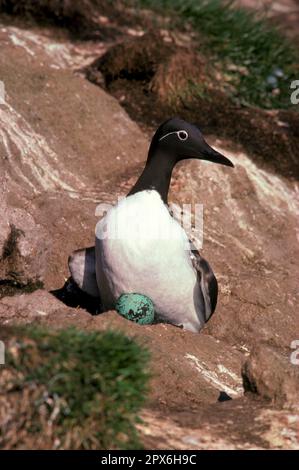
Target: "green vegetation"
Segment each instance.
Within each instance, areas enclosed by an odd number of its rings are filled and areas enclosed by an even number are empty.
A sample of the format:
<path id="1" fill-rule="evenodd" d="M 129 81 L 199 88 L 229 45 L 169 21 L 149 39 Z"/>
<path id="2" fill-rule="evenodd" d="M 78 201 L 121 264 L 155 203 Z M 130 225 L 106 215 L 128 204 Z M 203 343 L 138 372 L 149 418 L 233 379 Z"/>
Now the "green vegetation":
<path id="1" fill-rule="evenodd" d="M 187 20 L 199 34 L 205 45 L 215 56 L 216 60 L 224 65 L 224 75 L 234 86 L 235 90 L 232 97 L 237 101 L 245 105 L 256 105 L 264 108 L 283 107 L 290 107 L 290 83 L 294 78 L 294 72 L 295 52 L 291 44 L 285 39 L 281 33 L 262 18 L 258 18 L 251 12 L 243 8 L 234 7 L 234 1 L 206 0 L 133 0 L 134 3 L 141 7 L 152 8 L 163 14 L 174 15 L 174 19 L 179 17 L 179 23 Z"/>
<path id="2" fill-rule="evenodd" d="M 14 373 L 14 386 L 9 388 L 20 391 L 25 398 L 29 390 L 35 390 L 34 400 L 30 399 L 30 424 L 29 431 L 32 435 L 32 441 L 43 432 L 44 422 L 53 420 L 53 432 L 52 441 L 59 440 L 61 448 L 87 449 L 140 448 L 135 424 L 138 420 L 137 415 L 146 398 L 148 375 L 147 369 L 148 353 L 132 340 L 117 332 L 85 332 L 73 328 L 59 331 L 51 331 L 32 327 L 19 330 L 12 351 L 8 347 L 7 358 L 9 367 Z M 46 409 L 47 419 L 43 418 Z"/>

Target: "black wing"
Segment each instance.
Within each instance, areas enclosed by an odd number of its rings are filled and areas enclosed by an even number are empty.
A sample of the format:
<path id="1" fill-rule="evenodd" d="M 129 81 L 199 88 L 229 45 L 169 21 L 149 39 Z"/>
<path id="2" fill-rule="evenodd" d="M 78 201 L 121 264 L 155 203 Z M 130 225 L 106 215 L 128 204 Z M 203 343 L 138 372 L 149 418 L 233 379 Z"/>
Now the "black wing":
<path id="1" fill-rule="evenodd" d="M 216 309 L 218 293 L 218 285 L 217 280 L 209 264 L 199 253 L 191 241 L 190 240 L 191 250 L 191 257 L 194 268 L 196 269 L 202 292 L 204 300 L 205 306 L 205 315 L 206 321 L 208 321 Z"/>

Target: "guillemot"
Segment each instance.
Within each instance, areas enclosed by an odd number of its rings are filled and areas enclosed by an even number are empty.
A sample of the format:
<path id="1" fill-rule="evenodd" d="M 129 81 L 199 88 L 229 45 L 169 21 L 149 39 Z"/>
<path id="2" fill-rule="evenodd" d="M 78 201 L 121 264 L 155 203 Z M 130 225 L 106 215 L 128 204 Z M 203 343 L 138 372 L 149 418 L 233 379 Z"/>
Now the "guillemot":
<path id="1" fill-rule="evenodd" d="M 105 216 L 97 223 L 95 247 L 75 251 L 69 258 L 69 267 L 73 279 L 82 290 L 95 297 L 100 297 L 104 309 L 114 308 L 117 300 L 123 293 L 138 292 L 148 297 L 153 301 L 157 314 L 162 320 L 195 332 L 199 331 L 215 311 L 218 293 L 218 286 L 216 278 L 209 264 L 199 253 L 180 224 L 171 215 L 168 206 L 168 194 L 173 167 L 180 161 L 187 159 L 199 159 L 234 167 L 231 161 L 208 145 L 198 127 L 176 117 L 166 121 L 156 131 L 151 142 L 145 167 L 136 183 L 125 198 L 109 210 Z"/>

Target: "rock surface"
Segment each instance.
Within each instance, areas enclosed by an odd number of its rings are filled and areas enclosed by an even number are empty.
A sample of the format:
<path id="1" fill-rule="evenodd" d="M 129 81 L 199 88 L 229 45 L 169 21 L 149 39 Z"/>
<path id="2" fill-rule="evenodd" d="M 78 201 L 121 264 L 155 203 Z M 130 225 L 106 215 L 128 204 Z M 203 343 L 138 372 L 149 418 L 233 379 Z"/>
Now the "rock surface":
<path id="1" fill-rule="evenodd" d="M 281 361 L 281 355 L 262 357 L 260 366 L 267 365 L 267 371 L 262 372 L 256 362 L 252 376 L 258 385 L 258 392 L 262 395 L 266 396 L 266 400 L 250 393 L 244 394 L 242 372 L 242 362 L 245 356 L 234 347 L 209 335 L 191 333 L 172 326 L 162 324 L 147 326 L 138 325 L 124 319 L 112 311 L 96 316 L 89 315 L 86 311 L 67 307 L 44 290 L 38 290 L 33 293 L 7 297 L 0 302 L 0 322 L 6 326 L 27 324 L 44 325 L 55 328 L 75 326 L 81 329 L 102 330 L 112 329 L 123 332 L 131 337 L 150 350 L 152 377 L 150 384 L 150 394 L 147 405 L 141 416 L 143 421 L 139 428 L 144 445 L 150 449 L 263 449 L 272 448 L 297 449 L 299 444 L 299 418 L 297 407 L 290 407 L 294 394 L 289 393 L 285 394 L 285 390 L 295 391 L 294 371 L 282 378 L 281 368 L 273 373 L 277 381 L 282 379 L 284 383 L 283 388 L 278 388 L 276 384 L 268 380 L 266 392 L 264 383 L 270 370 L 276 366 L 277 360 Z M 271 404 L 269 398 L 274 392 L 277 397 L 283 396 L 287 401 L 289 409 L 281 410 Z M 248 364 L 253 363 L 250 357 Z M 248 366 L 246 376 L 249 377 Z"/>
<path id="2" fill-rule="evenodd" d="M 224 343 L 209 336 L 193 334 L 172 326 L 163 324 L 146 326 L 136 324 L 124 319 L 115 312 L 111 311 L 97 316 L 92 316 L 83 310 L 66 307 L 53 296 L 45 291 L 38 290 L 33 293 L 4 298 L 0 303 L 0 320 L 3 325 L 24 324 L 41 324 L 56 328 L 61 327 L 76 326 L 82 328 L 104 330 L 111 328 L 122 331 L 133 337 L 151 350 L 153 375 L 152 385 L 151 402 L 171 406 L 179 406 L 183 403 L 217 402 L 221 392 L 233 398 L 243 395 L 243 391 L 241 374 L 242 354 Z M 213 355 L 209 354 L 212 349 Z"/>
<path id="3" fill-rule="evenodd" d="M 85 329 L 119 329 L 147 346 L 152 354 L 152 371 L 151 392 L 140 430 L 147 448 L 201 449 L 212 448 L 299 448 L 299 417 L 295 407 L 298 394 L 298 366 L 290 363 L 291 343 L 299 337 L 297 277 L 299 197 L 295 178 L 289 178 L 280 159 L 276 160 L 275 173 L 258 159 L 231 141 L 210 136 L 208 140 L 233 160 L 236 166 L 234 170 L 197 162 L 185 162 L 176 169 L 171 188 L 170 200 L 180 207 L 184 204 L 204 204 L 204 235 L 202 253 L 211 263 L 219 281 L 220 291 L 217 312 L 199 336 L 168 325 L 139 326 L 122 319 L 114 311 L 92 317 L 85 308 L 70 308 L 48 292 L 62 287 L 68 275 L 67 258 L 71 251 L 93 243 L 95 225 L 102 209 L 95 215 L 99 203 L 111 204 L 127 192 L 143 165 L 152 128 L 146 122 L 142 131 L 112 95 L 85 79 L 86 66 L 93 62 L 116 40 L 124 34 L 121 27 L 105 42 L 74 41 L 64 31 L 18 24 L 4 16 L 0 28 L 0 77 L 5 85 L 5 103 L 0 105 L 0 298 L 0 325 L 42 324 L 57 328 L 73 325 Z M 38 282 L 44 284 L 45 289 L 26 294 L 22 291 Z M 197 226 L 192 235 L 200 249 L 200 232 Z M 244 361 L 245 388 L 259 394 L 244 393 L 242 371 Z M 278 119 L 269 113 L 269 121 Z M 287 130 L 280 133 L 288 139 Z"/>
<path id="4" fill-rule="evenodd" d="M 36 284 L 43 281 L 46 271 L 46 259 L 49 246 L 46 242 L 47 238 L 47 233 L 34 219 L 25 209 L 8 206 L 6 195 L 7 185 L 2 177 L 1 194 L 0 221 L 0 278 L 9 284 L 15 284 L 23 286 Z"/>
<path id="5" fill-rule="evenodd" d="M 35 245 L 32 217 L 40 225 L 39 248 L 42 252 L 49 247 L 48 260 L 43 279 L 48 288 L 60 287 L 67 273 L 67 258 L 70 252 L 93 241 L 96 219 L 95 212 L 97 204 L 116 201 L 119 190 L 118 185 L 123 173 L 143 160 L 147 147 L 147 140 L 115 100 L 80 76 L 73 73 L 71 56 L 74 52 L 70 46 L 31 31 L 3 25 L 0 29 L 1 52 L 0 61 L 0 76 L 5 86 L 5 103 L 0 105 L 0 132 L 1 172 L 5 180 L 5 192 L 9 207 L 15 207 L 15 214 L 11 213 L 6 216 L 7 220 L 22 231 L 26 225 L 25 236 L 18 241 L 27 240 L 29 244 Z M 8 234 L 6 228 L 0 235 L 0 248 L 6 242 Z M 33 268 L 27 275 L 35 279 L 37 273 Z M 26 223 L 22 209 L 28 214 Z M 45 268 L 41 260 L 39 269 Z M 110 191 L 116 185 L 116 191 Z M 79 56 L 84 53 L 79 49 Z"/>
<path id="6" fill-rule="evenodd" d="M 246 361 L 243 367 L 243 373 L 245 389 L 255 392 L 268 399 L 280 406 L 288 407 L 298 409 L 299 401 L 299 368 L 293 366 L 290 354 L 284 354 L 268 346 L 258 346 L 251 352 L 250 356 Z"/>

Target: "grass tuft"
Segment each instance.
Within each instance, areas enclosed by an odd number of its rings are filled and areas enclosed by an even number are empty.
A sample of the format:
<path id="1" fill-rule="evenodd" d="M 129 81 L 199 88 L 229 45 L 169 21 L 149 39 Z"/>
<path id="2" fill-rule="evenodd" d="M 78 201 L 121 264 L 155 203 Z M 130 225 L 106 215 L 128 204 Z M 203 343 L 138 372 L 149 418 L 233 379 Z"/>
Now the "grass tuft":
<path id="1" fill-rule="evenodd" d="M 161 14 L 165 13 L 180 18 L 180 22 L 188 20 L 204 41 L 206 47 L 215 54 L 216 60 L 222 62 L 226 73 L 235 86 L 233 97 L 236 101 L 244 105 L 254 105 L 264 108 L 281 108 L 290 106 L 290 83 L 294 78 L 294 64 L 296 60 L 295 50 L 284 36 L 264 18 L 259 18 L 252 12 L 243 8 L 234 6 L 234 1 L 208 0 L 132 0 L 136 5 L 157 10 Z"/>
<path id="2" fill-rule="evenodd" d="M 51 437 L 50 441 L 60 448 L 87 449 L 139 448 L 140 444 L 135 426 L 138 421 L 137 415 L 146 398 L 148 375 L 147 369 L 148 352 L 130 339 L 119 333 L 113 332 L 85 332 L 73 328 L 54 332 L 39 328 L 29 328 L 21 330 L 7 353 L 7 363 L 9 370 L 14 372 L 13 386 L 10 384 L 9 390 L 21 392 L 23 397 L 31 397 L 27 407 L 30 407 L 29 419 L 26 419 L 26 428 L 34 443 L 41 433 Z M 24 428 L 16 430 L 17 434 L 24 435 Z"/>

